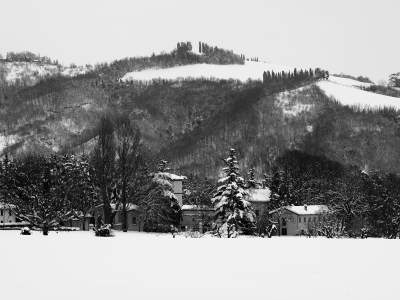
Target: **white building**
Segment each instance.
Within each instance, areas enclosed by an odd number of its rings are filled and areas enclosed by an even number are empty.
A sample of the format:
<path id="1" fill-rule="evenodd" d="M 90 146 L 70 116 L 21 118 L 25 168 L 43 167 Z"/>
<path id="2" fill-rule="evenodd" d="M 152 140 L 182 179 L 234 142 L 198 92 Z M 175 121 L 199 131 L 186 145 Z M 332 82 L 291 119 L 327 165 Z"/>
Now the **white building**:
<path id="1" fill-rule="evenodd" d="M 13 205 L 5 203 L 0 203 L 0 229 L 6 227 L 15 227 L 24 226 L 28 224 L 18 219 L 13 210 Z"/>
<path id="2" fill-rule="evenodd" d="M 271 192 L 269 188 L 250 188 L 248 192 L 248 197 L 247 195 L 246 200 L 250 202 L 257 218 L 262 216 L 267 209 L 268 203 L 270 200 Z"/>
<path id="3" fill-rule="evenodd" d="M 305 205 L 301 206 L 287 206 L 279 208 L 270 212 L 273 218 L 278 224 L 279 235 L 292 235 L 290 236 L 298 235 L 307 234 L 311 228 L 315 227 L 319 222 L 323 220 L 325 214 L 329 212 L 328 206 L 324 205 Z"/>

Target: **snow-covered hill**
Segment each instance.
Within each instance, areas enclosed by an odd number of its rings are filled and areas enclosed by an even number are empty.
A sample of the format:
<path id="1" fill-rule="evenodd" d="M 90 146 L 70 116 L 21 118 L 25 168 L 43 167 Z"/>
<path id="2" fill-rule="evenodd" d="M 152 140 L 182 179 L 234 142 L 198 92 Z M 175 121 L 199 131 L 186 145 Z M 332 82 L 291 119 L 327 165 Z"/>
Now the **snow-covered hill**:
<path id="1" fill-rule="evenodd" d="M 400 110 L 400 98 L 392 97 L 362 90 L 358 87 L 363 86 L 365 87 L 371 84 L 360 82 L 355 80 L 331 76 L 328 81 L 321 81 L 316 84 L 329 96 L 334 98 L 342 104 L 350 106 L 357 106 L 365 108 L 376 108 L 391 107 Z"/>
<path id="2" fill-rule="evenodd" d="M 264 62 L 252 62 L 246 61 L 245 65 L 228 65 L 196 64 L 160 69 L 149 69 L 141 71 L 129 72 L 122 77 L 122 81 L 129 81 L 133 80 L 144 81 L 149 81 L 155 79 L 160 79 L 175 80 L 187 78 L 199 79 L 197 78 L 233 79 L 243 81 L 250 79 L 255 80 L 262 80 L 262 76 L 263 72 L 269 70 L 274 72 L 293 70 L 293 67 L 272 64 Z M 400 109 L 400 98 L 391 97 L 362 90 L 361 88 L 370 86 L 371 84 L 351 79 L 333 76 L 330 77 L 328 81 L 320 81 L 317 84 L 327 95 L 333 97 L 344 105 L 366 107 L 374 108 L 389 107 Z M 301 67 L 296 68 L 301 69 Z"/>
<path id="3" fill-rule="evenodd" d="M 57 65 L 32 62 L 4 62 L 0 64 L 0 70 L 2 74 L 3 80 L 8 83 L 15 83 L 18 81 L 22 81 L 28 84 L 34 84 L 42 78 L 54 76 L 59 75 L 70 76 L 70 77 L 86 73 L 89 69 L 83 66 L 75 67 L 68 67 Z"/>
<path id="4" fill-rule="evenodd" d="M 139 81 L 149 81 L 155 79 L 163 79 L 174 80 L 186 78 L 191 78 L 196 79 L 200 78 L 231 79 L 246 81 L 249 79 L 256 80 L 262 80 L 262 76 L 263 72 L 268 70 L 277 72 L 293 70 L 294 67 L 270 64 L 265 62 L 258 62 L 246 61 L 244 65 L 237 64 L 231 65 L 197 64 L 187 65 L 161 69 L 146 69 L 148 70 L 129 72 L 122 77 L 122 81 L 138 80 Z"/>

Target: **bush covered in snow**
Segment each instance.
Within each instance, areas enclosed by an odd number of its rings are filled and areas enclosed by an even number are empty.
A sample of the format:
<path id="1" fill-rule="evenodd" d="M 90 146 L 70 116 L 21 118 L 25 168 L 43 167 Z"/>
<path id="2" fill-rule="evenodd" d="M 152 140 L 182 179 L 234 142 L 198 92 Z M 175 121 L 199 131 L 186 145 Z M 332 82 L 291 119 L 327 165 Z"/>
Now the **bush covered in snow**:
<path id="1" fill-rule="evenodd" d="M 31 231 L 29 227 L 23 227 L 21 230 L 20 234 L 23 235 L 31 235 Z"/>
<path id="2" fill-rule="evenodd" d="M 105 224 L 98 227 L 99 228 L 94 228 L 95 234 L 97 236 L 103 237 L 107 237 L 111 236 L 111 225 L 109 224 Z"/>

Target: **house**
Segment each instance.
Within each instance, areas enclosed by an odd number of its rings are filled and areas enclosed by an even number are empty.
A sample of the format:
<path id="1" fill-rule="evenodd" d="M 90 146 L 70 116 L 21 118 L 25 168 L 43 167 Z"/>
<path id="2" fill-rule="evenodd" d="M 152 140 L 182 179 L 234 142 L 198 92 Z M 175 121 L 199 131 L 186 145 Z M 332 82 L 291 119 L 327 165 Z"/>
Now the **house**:
<path id="1" fill-rule="evenodd" d="M 136 204 L 128 203 L 126 209 L 127 207 L 127 229 L 130 231 L 142 231 L 142 224 L 140 221 L 140 213 L 139 208 Z M 122 205 L 117 205 L 114 203 L 111 204 L 111 210 L 114 215 L 114 229 L 122 230 L 123 216 Z M 104 216 L 103 203 L 95 207 L 93 211 L 93 218 L 96 222 L 100 217 L 104 223 Z"/>
<path id="2" fill-rule="evenodd" d="M 181 210 L 182 215 L 181 224 L 181 230 L 186 231 L 195 231 L 204 232 L 210 230 L 212 221 L 214 216 L 214 208 L 204 205 L 182 205 Z"/>
<path id="3" fill-rule="evenodd" d="M 261 216 L 267 211 L 268 203 L 270 200 L 271 192 L 269 188 L 252 188 L 248 190 L 248 195 L 245 199 L 250 202 L 257 218 Z"/>
<path id="4" fill-rule="evenodd" d="M 173 190 L 173 192 L 177 198 L 178 200 L 179 205 L 182 206 L 183 202 L 183 180 L 187 179 L 187 177 L 183 176 L 181 176 L 169 173 L 165 173 L 171 182 Z"/>
<path id="5" fill-rule="evenodd" d="M 270 212 L 271 217 L 278 225 L 279 235 L 290 235 L 290 236 L 306 234 L 321 221 L 322 221 L 325 216 L 325 214 L 329 212 L 329 208 L 325 205 L 303 205 L 301 206 L 287 206 L 276 209 Z"/>
<path id="6" fill-rule="evenodd" d="M 19 219 L 18 218 L 14 212 L 13 209 L 14 206 L 10 204 L 4 203 L 0 203 L 0 229 L 3 228 L 8 227 L 6 228 L 15 227 L 19 227 L 26 226 L 29 224 L 26 222 L 24 222 Z"/>
<path id="7" fill-rule="evenodd" d="M 92 215 L 93 214 L 87 213 L 83 218 L 83 214 L 81 213 L 77 216 L 75 216 L 66 221 L 62 222 L 62 226 L 67 227 L 75 228 L 81 230 L 89 230 L 91 224 L 94 224 L 94 219 Z"/>

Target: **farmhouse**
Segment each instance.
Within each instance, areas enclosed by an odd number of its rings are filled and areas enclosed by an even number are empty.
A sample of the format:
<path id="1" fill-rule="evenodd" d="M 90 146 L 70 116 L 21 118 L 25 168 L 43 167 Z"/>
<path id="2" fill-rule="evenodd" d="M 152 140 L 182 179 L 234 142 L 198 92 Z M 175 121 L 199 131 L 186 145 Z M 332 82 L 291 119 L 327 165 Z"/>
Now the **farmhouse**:
<path id="1" fill-rule="evenodd" d="M 270 214 L 274 220 L 278 225 L 279 234 L 282 235 L 292 235 L 290 236 L 306 234 L 317 224 L 324 218 L 324 214 L 328 213 L 330 211 L 326 205 L 304 205 L 302 206 L 287 206 L 279 208 L 270 212 Z"/>

